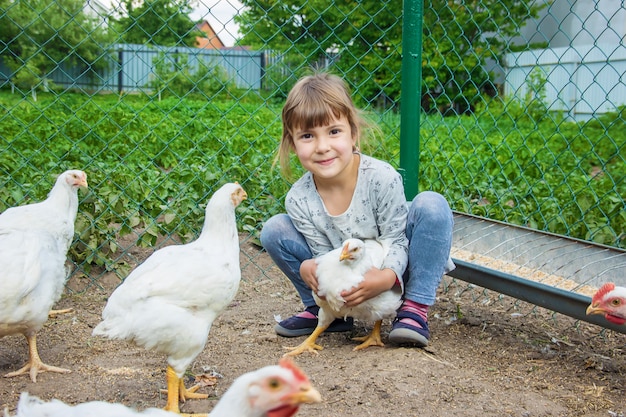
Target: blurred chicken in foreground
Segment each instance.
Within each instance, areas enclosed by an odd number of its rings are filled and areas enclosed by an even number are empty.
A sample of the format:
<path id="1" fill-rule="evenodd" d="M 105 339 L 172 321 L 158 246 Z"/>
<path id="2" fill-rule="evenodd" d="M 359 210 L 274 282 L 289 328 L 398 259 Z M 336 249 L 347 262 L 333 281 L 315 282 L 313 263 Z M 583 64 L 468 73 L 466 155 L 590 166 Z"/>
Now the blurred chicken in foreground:
<path id="1" fill-rule="evenodd" d="M 245 374 L 237 378 L 216 405 L 208 417 L 290 417 L 296 414 L 301 404 L 322 402 L 320 393 L 312 387 L 305 373 L 289 360 L 281 359 L 279 365 L 268 366 Z M 160 417 L 172 417 L 178 415 L 161 409 L 151 408 L 140 412 L 120 404 L 97 401 L 71 406 L 57 400 L 46 402 L 22 392 L 18 405 L 16 417 L 143 417 L 147 416 Z M 202 414 L 193 414 L 194 417 L 202 416 Z M 10 417 L 7 412 L 4 417 Z"/>

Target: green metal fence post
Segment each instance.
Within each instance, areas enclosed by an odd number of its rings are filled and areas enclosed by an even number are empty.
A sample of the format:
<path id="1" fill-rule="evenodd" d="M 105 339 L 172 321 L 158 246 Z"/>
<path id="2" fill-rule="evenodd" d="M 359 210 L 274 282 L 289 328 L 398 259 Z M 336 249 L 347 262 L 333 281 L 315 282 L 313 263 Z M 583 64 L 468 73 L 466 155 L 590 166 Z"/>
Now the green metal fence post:
<path id="1" fill-rule="evenodd" d="M 402 30 L 401 111 L 400 142 L 400 172 L 403 177 L 407 200 L 412 200 L 418 192 L 419 158 L 420 105 L 421 89 L 422 34 L 423 18 L 423 0 L 405 0 L 403 4 L 403 26 Z"/>

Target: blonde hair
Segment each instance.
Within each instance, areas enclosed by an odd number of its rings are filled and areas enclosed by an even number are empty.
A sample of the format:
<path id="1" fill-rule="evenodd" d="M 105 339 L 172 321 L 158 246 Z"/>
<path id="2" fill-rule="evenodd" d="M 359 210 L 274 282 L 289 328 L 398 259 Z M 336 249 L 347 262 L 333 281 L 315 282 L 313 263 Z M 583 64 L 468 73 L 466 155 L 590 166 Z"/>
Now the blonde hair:
<path id="1" fill-rule="evenodd" d="M 290 164 L 290 155 L 295 149 L 293 133 L 300 128 L 305 130 L 328 124 L 334 119 L 345 117 L 350 125 L 352 136 L 355 140 L 357 151 L 360 147 L 361 137 L 364 131 L 373 126 L 362 116 L 362 112 L 356 107 L 351 97 L 349 89 L 344 80 L 333 74 L 320 72 L 301 78 L 290 91 L 282 110 L 282 124 L 283 130 L 277 157 L 283 176 L 291 181 L 292 174 Z"/>

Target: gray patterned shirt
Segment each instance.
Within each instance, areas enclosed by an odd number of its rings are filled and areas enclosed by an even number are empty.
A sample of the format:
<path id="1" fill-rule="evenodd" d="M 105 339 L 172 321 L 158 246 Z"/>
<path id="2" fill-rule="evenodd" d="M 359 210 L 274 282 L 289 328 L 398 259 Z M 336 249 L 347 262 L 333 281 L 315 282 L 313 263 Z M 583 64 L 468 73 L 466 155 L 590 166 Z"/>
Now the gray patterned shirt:
<path id="1" fill-rule="evenodd" d="M 401 176 L 390 164 L 366 155 L 361 154 L 356 187 L 349 207 L 344 213 L 334 216 L 328 213 L 321 198 L 316 189 L 312 174 L 308 171 L 292 186 L 287 195 L 285 204 L 287 212 L 297 230 L 305 237 L 314 257 L 328 252 L 340 246 L 346 238 L 389 240 L 390 249 L 381 269 L 389 268 L 394 270 L 402 286 L 402 277 L 408 262 L 408 240 L 406 236 L 407 204 Z"/>

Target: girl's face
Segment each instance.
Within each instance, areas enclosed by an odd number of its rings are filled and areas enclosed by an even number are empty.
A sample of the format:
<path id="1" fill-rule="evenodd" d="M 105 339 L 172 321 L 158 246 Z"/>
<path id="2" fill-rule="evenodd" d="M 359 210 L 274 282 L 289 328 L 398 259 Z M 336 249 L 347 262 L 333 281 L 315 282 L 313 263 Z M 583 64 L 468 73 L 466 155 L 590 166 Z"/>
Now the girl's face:
<path id="1" fill-rule="evenodd" d="M 334 179 L 344 174 L 349 173 L 353 163 L 353 151 L 355 143 L 348 120 L 343 116 L 338 119 L 331 120 L 329 124 L 315 127 L 311 129 L 297 129 L 293 132 L 295 152 L 302 166 L 313 174 L 316 179 Z"/>

